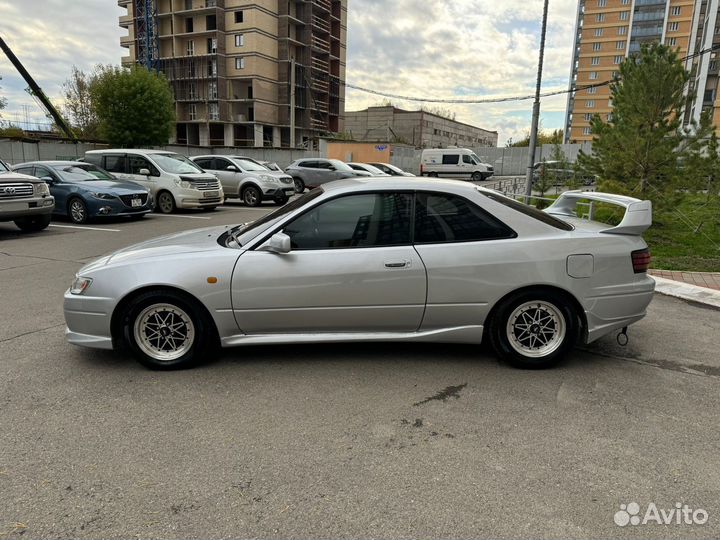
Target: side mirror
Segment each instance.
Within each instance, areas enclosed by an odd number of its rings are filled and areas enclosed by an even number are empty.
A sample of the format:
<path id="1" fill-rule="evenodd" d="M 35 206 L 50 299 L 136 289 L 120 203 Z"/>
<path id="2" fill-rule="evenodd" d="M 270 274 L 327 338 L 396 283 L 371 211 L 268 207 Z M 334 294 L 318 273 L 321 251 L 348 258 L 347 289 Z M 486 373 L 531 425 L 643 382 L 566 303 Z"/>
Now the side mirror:
<path id="1" fill-rule="evenodd" d="M 291 240 L 289 236 L 281 232 L 278 232 L 268 239 L 263 245 L 258 248 L 259 251 L 265 251 L 282 254 L 283 253 L 289 253 L 291 250 Z"/>
<path id="2" fill-rule="evenodd" d="M 234 165 L 230 165 L 226 167 L 226 170 L 229 171 L 237 172 L 238 170 L 238 168 Z"/>
<path id="3" fill-rule="evenodd" d="M 139 175 L 150 176 L 150 170 L 146 168 L 141 168 L 138 172 Z"/>
<path id="4" fill-rule="evenodd" d="M 55 182 L 55 181 L 52 177 L 48 176 L 44 176 L 39 179 L 45 182 L 49 185 L 53 185 Z"/>

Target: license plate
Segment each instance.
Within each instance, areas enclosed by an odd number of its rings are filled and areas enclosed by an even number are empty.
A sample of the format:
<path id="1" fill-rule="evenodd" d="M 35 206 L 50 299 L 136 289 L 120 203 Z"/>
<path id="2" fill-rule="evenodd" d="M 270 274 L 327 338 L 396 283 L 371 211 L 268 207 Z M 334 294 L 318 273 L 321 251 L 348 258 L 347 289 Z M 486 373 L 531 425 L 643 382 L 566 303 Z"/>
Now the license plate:
<path id="1" fill-rule="evenodd" d="M 17 202 L 15 203 L 8 203 L 2 204 L 1 209 L 4 211 L 10 212 L 28 210 L 29 206 L 28 202 Z"/>
<path id="2" fill-rule="evenodd" d="M 286 188 L 285 193 L 287 196 L 291 196 L 294 195 L 295 192 L 294 189 L 287 189 Z"/>
<path id="3" fill-rule="evenodd" d="M 141 199 L 137 198 L 133 198 L 131 201 L 131 207 L 140 207 L 142 206 L 142 202 Z"/>
<path id="4" fill-rule="evenodd" d="M 206 198 L 215 198 L 219 197 L 219 191 L 206 191 L 203 196 Z"/>

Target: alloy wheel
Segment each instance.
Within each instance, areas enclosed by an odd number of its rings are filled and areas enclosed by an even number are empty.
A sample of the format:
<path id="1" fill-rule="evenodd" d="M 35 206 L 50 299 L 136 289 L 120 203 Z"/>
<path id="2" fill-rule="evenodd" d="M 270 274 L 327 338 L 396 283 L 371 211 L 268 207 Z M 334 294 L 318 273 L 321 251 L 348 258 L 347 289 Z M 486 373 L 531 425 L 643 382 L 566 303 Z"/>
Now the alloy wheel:
<path id="1" fill-rule="evenodd" d="M 86 221 L 87 217 L 87 212 L 86 208 L 84 204 L 81 200 L 77 199 L 73 199 L 71 202 L 69 207 L 71 220 L 76 223 L 82 223 Z"/>
<path id="2" fill-rule="evenodd" d="M 549 302 L 536 300 L 521 304 L 514 310 L 508 319 L 506 327 L 506 333 L 509 344 L 512 348 L 523 356 L 537 358 L 550 355 L 563 345 L 567 329 L 564 316 L 558 308 Z"/>
<path id="3" fill-rule="evenodd" d="M 162 304 L 149 305 L 136 317 L 133 330 L 135 341 L 142 352 L 159 362 L 176 360 L 186 354 L 193 345 L 195 338 L 195 327 L 189 315 L 182 309 L 171 304 Z"/>

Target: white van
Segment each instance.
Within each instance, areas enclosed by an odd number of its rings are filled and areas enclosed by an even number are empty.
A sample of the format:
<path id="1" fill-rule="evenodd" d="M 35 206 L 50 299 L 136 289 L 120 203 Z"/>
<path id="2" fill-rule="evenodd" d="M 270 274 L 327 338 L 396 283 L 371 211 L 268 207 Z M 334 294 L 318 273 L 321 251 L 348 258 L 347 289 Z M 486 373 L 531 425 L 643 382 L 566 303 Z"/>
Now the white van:
<path id="1" fill-rule="evenodd" d="M 94 150 L 85 152 L 85 161 L 92 163 L 110 172 L 119 179 L 132 181 L 147 187 L 151 192 L 156 203 L 156 209 L 163 213 L 172 213 L 178 208 L 188 209 L 201 208 L 205 210 L 213 210 L 224 201 L 224 194 L 218 178 L 214 175 L 206 172 L 186 157 L 173 152 L 158 150 L 112 149 L 110 150 Z"/>
<path id="2" fill-rule="evenodd" d="M 494 168 L 489 164 L 483 162 L 472 150 L 464 148 L 447 148 L 443 149 L 426 149 L 422 151 L 420 168 L 421 176 L 455 178 L 477 181 L 485 180 L 494 174 Z"/>

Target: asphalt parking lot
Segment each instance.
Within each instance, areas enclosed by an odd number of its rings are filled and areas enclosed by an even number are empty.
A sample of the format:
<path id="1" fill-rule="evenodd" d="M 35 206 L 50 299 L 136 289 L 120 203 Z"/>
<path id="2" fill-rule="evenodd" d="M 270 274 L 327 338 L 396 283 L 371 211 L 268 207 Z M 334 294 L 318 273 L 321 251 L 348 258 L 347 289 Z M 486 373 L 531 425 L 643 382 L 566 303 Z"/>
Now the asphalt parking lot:
<path id="1" fill-rule="evenodd" d="M 559 368 L 542 372 L 520 371 L 502 365 L 483 347 L 417 344 L 317 345 L 238 348 L 195 370 L 163 373 L 151 372 L 119 353 L 85 350 L 65 344 L 61 297 L 79 267 L 102 254 L 151 237 L 179 230 L 253 220 L 274 206 L 252 209 L 236 204 L 212 212 L 149 216 L 140 222 L 112 221 L 79 226 L 57 221 L 42 233 L 22 234 L 11 224 L 0 223 L 0 367 L 0 537 L 34 538 L 369 538 L 580 537 L 707 538 L 720 536 L 720 360 L 717 346 L 720 312 L 656 294 L 647 318 L 631 328 L 628 347 L 619 347 L 612 336 L 577 351 Z M 706 524 L 615 525 L 614 515 L 632 501 L 670 511 L 678 503 L 708 512 Z"/>

